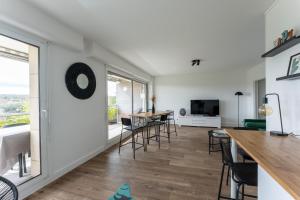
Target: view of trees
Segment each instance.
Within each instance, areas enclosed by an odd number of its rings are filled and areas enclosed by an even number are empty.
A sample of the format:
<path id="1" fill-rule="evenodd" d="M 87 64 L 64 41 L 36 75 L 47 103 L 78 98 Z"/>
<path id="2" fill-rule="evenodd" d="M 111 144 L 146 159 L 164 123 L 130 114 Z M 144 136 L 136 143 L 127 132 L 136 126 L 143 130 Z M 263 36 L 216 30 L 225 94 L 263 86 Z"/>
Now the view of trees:
<path id="1" fill-rule="evenodd" d="M 109 123 L 115 123 L 117 122 L 118 108 L 116 104 L 116 96 L 109 96 L 108 99 L 108 119 Z"/>
<path id="2" fill-rule="evenodd" d="M 15 124 L 29 124 L 30 122 L 29 109 L 29 101 L 28 96 L 22 95 L 2 95 L 4 94 L 0 95 L 0 128 L 4 126 Z"/>

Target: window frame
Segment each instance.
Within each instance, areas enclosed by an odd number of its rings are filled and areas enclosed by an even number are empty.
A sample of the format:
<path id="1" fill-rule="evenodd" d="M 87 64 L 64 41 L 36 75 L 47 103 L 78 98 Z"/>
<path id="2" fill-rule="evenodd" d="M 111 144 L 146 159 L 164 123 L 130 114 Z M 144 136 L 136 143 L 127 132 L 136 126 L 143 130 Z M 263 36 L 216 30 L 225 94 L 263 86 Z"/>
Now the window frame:
<path id="1" fill-rule="evenodd" d="M 39 56 L 38 61 L 38 80 L 39 102 L 39 137 L 40 159 L 40 174 L 36 176 L 29 179 L 17 186 L 19 191 L 19 194 L 21 198 L 28 196 L 33 191 L 40 188 L 39 184 L 48 177 L 49 171 L 48 160 L 50 157 L 48 153 L 47 139 L 49 122 L 48 113 L 48 84 L 49 86 L 47 75 L 48 71 L 46 65 L 47 67 L 47 54 L 48 56 L 47 42 L 44 40 L 34 35 L 24 31 L 1 22 L 0 23 L 0 34 L 6 37 L 25 43 L 38 48 L 38 52 Z"/>
<path id="2" fill-rule="evenodd" d="M 115 139 L 119 138 L 119 135 L 116 136 L 112 138 L 109 138 L 109 132 L 108 117 L 108 113 L 107 115 L 108 109 L 108 89 L 107 85 L 108 77 L 109 75 L 113 75 L 118 76 L 122 78 L 130 80 L 131 84 L 131 113 L 133 113 L 134 109 L 134 101 L 133 86 L 133 82 L 144 84 L 146 89 L 146 97 L 145 95 L 146 101 L 146 111 L 147 111 L 149 103 L 148 95 L 149 90 L 148 89 L 148 82 L 142 80 L 137 78 L 132 75 L 128 74 L 129 75 L 123 75 L 123 73 L 113 72 L 116 70 L 111 69 L 107 69 L 106 72 L 106 109 L 105 107 L 106 113 L 105 111 L 106 119 L 106 127 L 107 139 L 108 143 L 115 140 Z"/>

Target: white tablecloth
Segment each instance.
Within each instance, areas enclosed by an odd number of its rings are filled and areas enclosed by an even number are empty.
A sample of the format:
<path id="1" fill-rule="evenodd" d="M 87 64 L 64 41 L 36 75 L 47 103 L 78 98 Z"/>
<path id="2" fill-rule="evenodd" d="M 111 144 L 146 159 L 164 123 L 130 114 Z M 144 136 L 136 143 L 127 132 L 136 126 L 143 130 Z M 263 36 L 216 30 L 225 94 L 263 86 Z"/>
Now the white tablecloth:
<path id="1" fill-rule="evenodd" d="M 26 125 L 22 126 L 18 126 L 14 127 L 2 128 L 0 130 L 0 175 L 2 175 L 6 173 L 12 167 L 18 162 L 18 154 L 23 153 L 28 153 L 30 150 L 30 127 L 29 125 Z"/>

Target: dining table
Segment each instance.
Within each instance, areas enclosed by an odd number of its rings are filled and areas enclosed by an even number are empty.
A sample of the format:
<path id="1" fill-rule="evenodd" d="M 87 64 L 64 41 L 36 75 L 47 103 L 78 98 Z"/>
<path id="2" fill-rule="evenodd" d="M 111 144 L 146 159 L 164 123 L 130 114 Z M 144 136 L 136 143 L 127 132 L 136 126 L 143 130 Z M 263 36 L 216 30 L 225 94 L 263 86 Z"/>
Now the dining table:
<path id="1" fill-rule="evenodd" d="M 0 128 L 0 175 L 4 174 L 15 165 L 18 161 L 18 156 L 21 154 L 25 154 L 29 152 L 30 152 L 30 126 L 28 125 L 22 125 L 20 126 L 10 127 L 4 128 Z"/>
<path id="2" fill-rule="evenodd" d="M 135 118 L 142 119 L 144 120 L 145 124 L 144 128 L 145 128 L 147 132 L 149 127 L 149 122 L 153 119 L 154 119 L 163 115 L 170 115 L 172 111 L 159 111 L 155 112 L 143 112 L 135 113 L 128 115 L 131 116 L 133 119 L 133 124 L 135 124 Z M 148 135 L 146 139 L 145 137 L 143 138 L 144 142 L 144 150 L 147 151 L 148 137 Z M 170 125 L 171 124 L 167 123 L 167 133 L 170 134 Z"/>

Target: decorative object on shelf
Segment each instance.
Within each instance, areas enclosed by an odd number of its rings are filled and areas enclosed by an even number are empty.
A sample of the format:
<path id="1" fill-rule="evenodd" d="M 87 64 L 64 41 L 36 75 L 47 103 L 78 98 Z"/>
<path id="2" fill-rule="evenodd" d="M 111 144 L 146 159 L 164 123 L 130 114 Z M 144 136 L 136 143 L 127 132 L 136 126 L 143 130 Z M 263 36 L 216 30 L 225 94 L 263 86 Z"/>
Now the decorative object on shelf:
<path id="1" fill-rule="evenodd" d="M 239 99 L 241 95 L 242 97 L 243 93 L 239 91 L 235 93 L 235 96 L 238 96 L 238 119 L 237 124 L 238 122 L 238 128 L 240 123 L 239 122 L 239 106 L 240 108 L 239 103 Z"/>
<path id="2" fill-rule="evenodd" d="M 65 76 L 65 81 L 68 91 L 75 97 L 79 99 L 86 99 L 90 98 L 93 94 L 96 88 L 96 78 L 92 70 L 89 66 L 84 63 L 79 62 L 71 65 L 68 69 Z"/>
<path id="3" fill-rule="evenodd" d="M 287 70 L 287 75 L 285 76 L 276 78 L 277 81 L 284 80 L 290 80 L 299 79 L 300 77 L 300 53 L 296 54 L 292 56 L 291 57 L 289 63 L 288 72 Z"/>
<path id="4" fill-rule="evenodd" d="M 179 112 L 179 113 L 181 116 L 185 116 L 186 114 L 186 110 L 183 108 L 181 108 Z"/>
<path id="5" fill-rule="evenodd" d="M 268 105 L 268 100 L 267 96 L 276 96 L 277 98 L 280 119 L 281 131 L 270 131 L 271 136 L 272 135 L 279 136 L 288 136 L 289 134 L 284 132 L 283 129 L 282 117 L 280 101 L 279 94 L 275 93 L 268 93 L 270 94 L 266 94 L 264 99 L 264 103 L 259 109 L 259 114 L 263 116 L 268 116 L 272 114 L 273 112 L 272 108 L 269 106 Z"/>
<path id="6" fill-rule="evenodd" d="M 156 97 L 154 96 L 153 95 L 151 99 L 152 103 L 152 113 L 155 113 L 155 105 Z"/>
<path id="7" fill-rule="evenodd" d="M 289 40 L 295 37 L 294 33 L 294 29 L 289 29 L 291 30 L 285 30 L 281 33 L 281 37 L 277 38 L 274 42 L 274 46 L 277 47 L 283 44 Z"/>
<path id="8" fill-rule="evenodd" d="M 292 56 L 291 56 L 288 69 L 287 75 L 293 75 L 299 73 L 300 73 L 300 53 L 296 54 Z"/>
<path id="9" fill-rule="evenodd" d="M 300 43 L 300 36 L 296 36 L 292 37 L 293 38 L 287 40 L 286 42 L 282 43 L 278 46 L 277 46 L 274 48 L 263 54 L 261 57 L 271 57 L 275 56 L 288 49 Z"/>
<path id="10" fill-rule="evenodd" d="M 280 46 L 282 41 L 281 38 L 277 38 L 274 42 L 274 46 L 276 47 Z"/>

